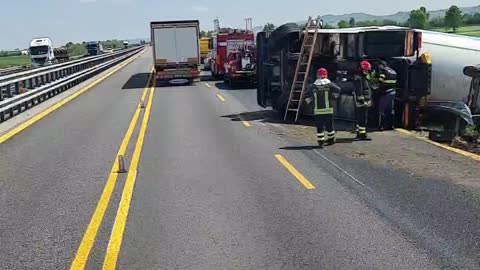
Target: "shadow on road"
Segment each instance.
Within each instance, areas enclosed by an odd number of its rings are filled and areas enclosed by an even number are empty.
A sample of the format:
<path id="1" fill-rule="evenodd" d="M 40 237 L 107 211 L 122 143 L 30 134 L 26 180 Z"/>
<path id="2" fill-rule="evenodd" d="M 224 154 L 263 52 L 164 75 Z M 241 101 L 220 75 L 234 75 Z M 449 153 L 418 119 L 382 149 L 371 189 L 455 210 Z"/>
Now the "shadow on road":
<path id="1" fill-rule="evenodd" d="M 278 148 L 281 150 L 306 150 L 323 149 L 316 145 L 309 145 L 305 146 L 290 146 Z"/>
<path id="2" fill-rule="evenodd" d="M 262 122 L 271 123 L 283 123 L 283 121 L 275 111 L 271 110 L 262 110 L 258 111 L 246 112 L 235 114 L 220 116 L 224 118 L 229 118 L 233 121 L 256 121 L 258 120 Z"/>
<path id="3" fill-rule="evenodd" d="M 218 89 L 223 90 L 244 90 L 249 89 L 247 90 L 251 90 L 256 86 L 252 86 L 252 84 L 247 82 L 243 83 L 240 82 L 236 83 L 234 88 L 231 88 L 226 84 L 222 81 L 221 82 L 217 82 L 215 85 Z"/>
<path id="4" fill-rule="evenodd" d="M 144 89 L 147 84 L 147 82 L 150 76 L 150 73 L 139 73 L 130 77 L 129 79 L 122 88 L 123 89 Z"/>

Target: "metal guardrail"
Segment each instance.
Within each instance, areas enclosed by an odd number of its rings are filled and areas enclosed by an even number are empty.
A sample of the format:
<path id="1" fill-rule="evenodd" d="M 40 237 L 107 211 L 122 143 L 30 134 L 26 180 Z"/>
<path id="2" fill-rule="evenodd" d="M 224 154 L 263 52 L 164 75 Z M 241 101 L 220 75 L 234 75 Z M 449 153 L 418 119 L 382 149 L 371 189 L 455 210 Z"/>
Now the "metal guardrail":
<path id="1" fill-rule="evenodd" d="M 137 47 L 131 49 L 119 51 L 119 52 L 76 60 L 41 68 L 26 71 L 13 74 L 9 76 L 0 77 L 0 102 L 13 97 L 21 93 L 24 88 L 30 91 L 59 79 L 70 75 L 90 67 L 97 65 L 101 63 L 138 49 L 142 47 Z"/>
<path id="2" fill-rule="evenodd" d="M 131 49 L 104 56 L 100 59 L 89 59 L 83 62 L 47 71 L 29 76 L 29 78 L 21 78 L 8 82 L 0 83 L 0 86 L 9 85 L 17 85 L 21 82 L 35 83 L 40 82 L 39 84 L 35 84 L 36 88 L 25 93 L 19 94 L 7 99 L 0 101 L 0 123 L 42 102 L 103 71 L 140 52 L 144 47 L 137 47 Z"/>
<path id="3" fill-rule="evenodd" d="M 18 72 L 14 72 L 5 74 L 1 74 L 1 71 L 0 74 L 0 83 L 18 78 L 38 73 L 56 69 L 65 66 L 82 62 L 88 60 L 90 60 L 104 57 L 108 55 L 114 54 L 119 52 L 116 51 L 116 52 L 85 57 L 82 56 L 75 59 L 72 58 L 72 60 L 47 66 L 35 68 L 30 68 L 23 70 L 25 71 L 19 70 Z"/>
<path id="4" fill-rule="evenodd" d="M 31 69 L 31 67 L 29 66 L 16 66 L 14 67 L 7 68 L 3 69 L 0 69 L 0 79 L 3 76 L 9 75 L 15 73 L 20 72 L 22 71 Z"/>

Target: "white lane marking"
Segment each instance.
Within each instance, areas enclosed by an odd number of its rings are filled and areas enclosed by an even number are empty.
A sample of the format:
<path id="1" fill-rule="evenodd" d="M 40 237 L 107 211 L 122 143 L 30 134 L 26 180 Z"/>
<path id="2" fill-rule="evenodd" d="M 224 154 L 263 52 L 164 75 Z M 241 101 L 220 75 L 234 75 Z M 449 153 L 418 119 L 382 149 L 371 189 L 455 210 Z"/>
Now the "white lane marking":
<path id="1" fill-rule="evenodd" d="M 346 175 L 356 182 L 358 184 L 370 191 L 371 193 L 376 194 L 375 192 L 358 179 L 345 170 L 335 163 L 322 154 L 316 150 L 313 150 L 314 152 L 332 165 Z"/>

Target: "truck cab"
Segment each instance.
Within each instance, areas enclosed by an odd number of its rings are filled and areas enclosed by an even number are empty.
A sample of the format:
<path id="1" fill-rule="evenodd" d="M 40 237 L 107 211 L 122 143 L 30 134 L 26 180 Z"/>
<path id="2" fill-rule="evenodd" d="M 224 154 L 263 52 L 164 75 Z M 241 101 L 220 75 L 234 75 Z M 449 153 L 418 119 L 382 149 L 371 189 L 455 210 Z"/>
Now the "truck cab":
<path id="1" fill-rule="evenodd" d="M 243 82 L 252 83 L 254 82 L 255 69 L 253 53 L 249 51 L 234 50 L 229 54 L 226 62 L 224 65 L 225 74 L 224 81 L 232 87 L 239 82 Z"/>
<path id="2" fill-rule="evenodd" d="M 45 37 L 43 38 L 36 38 L 32 39 L 30 43 L 29 50 L 31 57 L 33 67 L 37 67 L 49 65 L 55 63 L 55 56 L 54 51 L 53 44 L 50 38 Z"/>
<path id="3" fill-rule="evenodd" d="M 315 71 L 321 67 L 328 69 L 330 79 L 338 84 L 342 89 L 343 94 L 335 107 L 335 117 L 350 120 L 355 120 L 355 107 L 351 89 L 353 75 L 358 71 L 359 63 L 365 59 L 374 64 L 384 60 L 398 75 L 396 86 L 395 111 L 397 127 L 400 121 L 403 127 L 412 128 L 416 126 L 421 115 L 422 106 L 425 106 L 430 91 L 431 79 L 431 63 L 422 60 L 419 54 L 421 47 L 422 33 L 410 28 L 387 26 L 383 27 L 367 27 L 336 29 L 319 29 L 308 78 L 309 82 L 313 82 L 315 78 Z M 272 106 L 276 111 L 283 112 L 286 108 L 292 83 L 300 53 L 303 37 L 307 33 L 294 23 L 289 23 L 278 28 L 271 32 L 258 32 L 257 37 L 257 96 L 258 104 L 262 106 Z M 308 115 L 308 109 L 301 110 Z"/>
<path id="4" fill-rule="evenodd" d="M 103 47 L 101 43 L 97 41 L 90 41 L 89 43 L 88 41 L 86 45 L 87 53 L 90 56 L 99 55 L 103 51 Z"/>

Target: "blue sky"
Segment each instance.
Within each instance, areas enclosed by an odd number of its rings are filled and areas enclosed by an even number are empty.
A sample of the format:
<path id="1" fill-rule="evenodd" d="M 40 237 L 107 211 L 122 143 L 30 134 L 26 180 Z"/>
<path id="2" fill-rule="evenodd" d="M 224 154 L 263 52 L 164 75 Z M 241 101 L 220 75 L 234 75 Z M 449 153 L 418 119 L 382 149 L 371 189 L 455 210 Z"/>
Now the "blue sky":
<path id="1" fill-rule="evenodd" d="M 471 6 L 479 4 L 478 0 L 430 0 L 426 1 L 412 0 L 391 1 L 381 0 L 351 0 L 335 1 L 307 0 L 209 0 L 90 0 L 2 0 L 2 14 L 0 18 L 0 49 L 26 48 L 29 41 L 32 37 L 47 36 L 52 38 L 55 46 L 60 46 L 69 41 L 78 42 L 90 40 L 96 40 L 134 38 L 144 38 L 149 36 L 149 21 L 156 20 L 200 19 L 202 29 L 213 29 L 213 19 L 218 16 L 223 26 L 244 26 L 243 18 L 253 17 L 254 26 L 272 22 L 277 25 L 285 22 L 303 20 L 310 15 L 323 14 L 341 14 L 355 12 L 363 12 L 377 15 L 388 14 L 412 9 L 423 5 L 430 9 L 445 8 L 453 4 L 461 6 Z"/>

